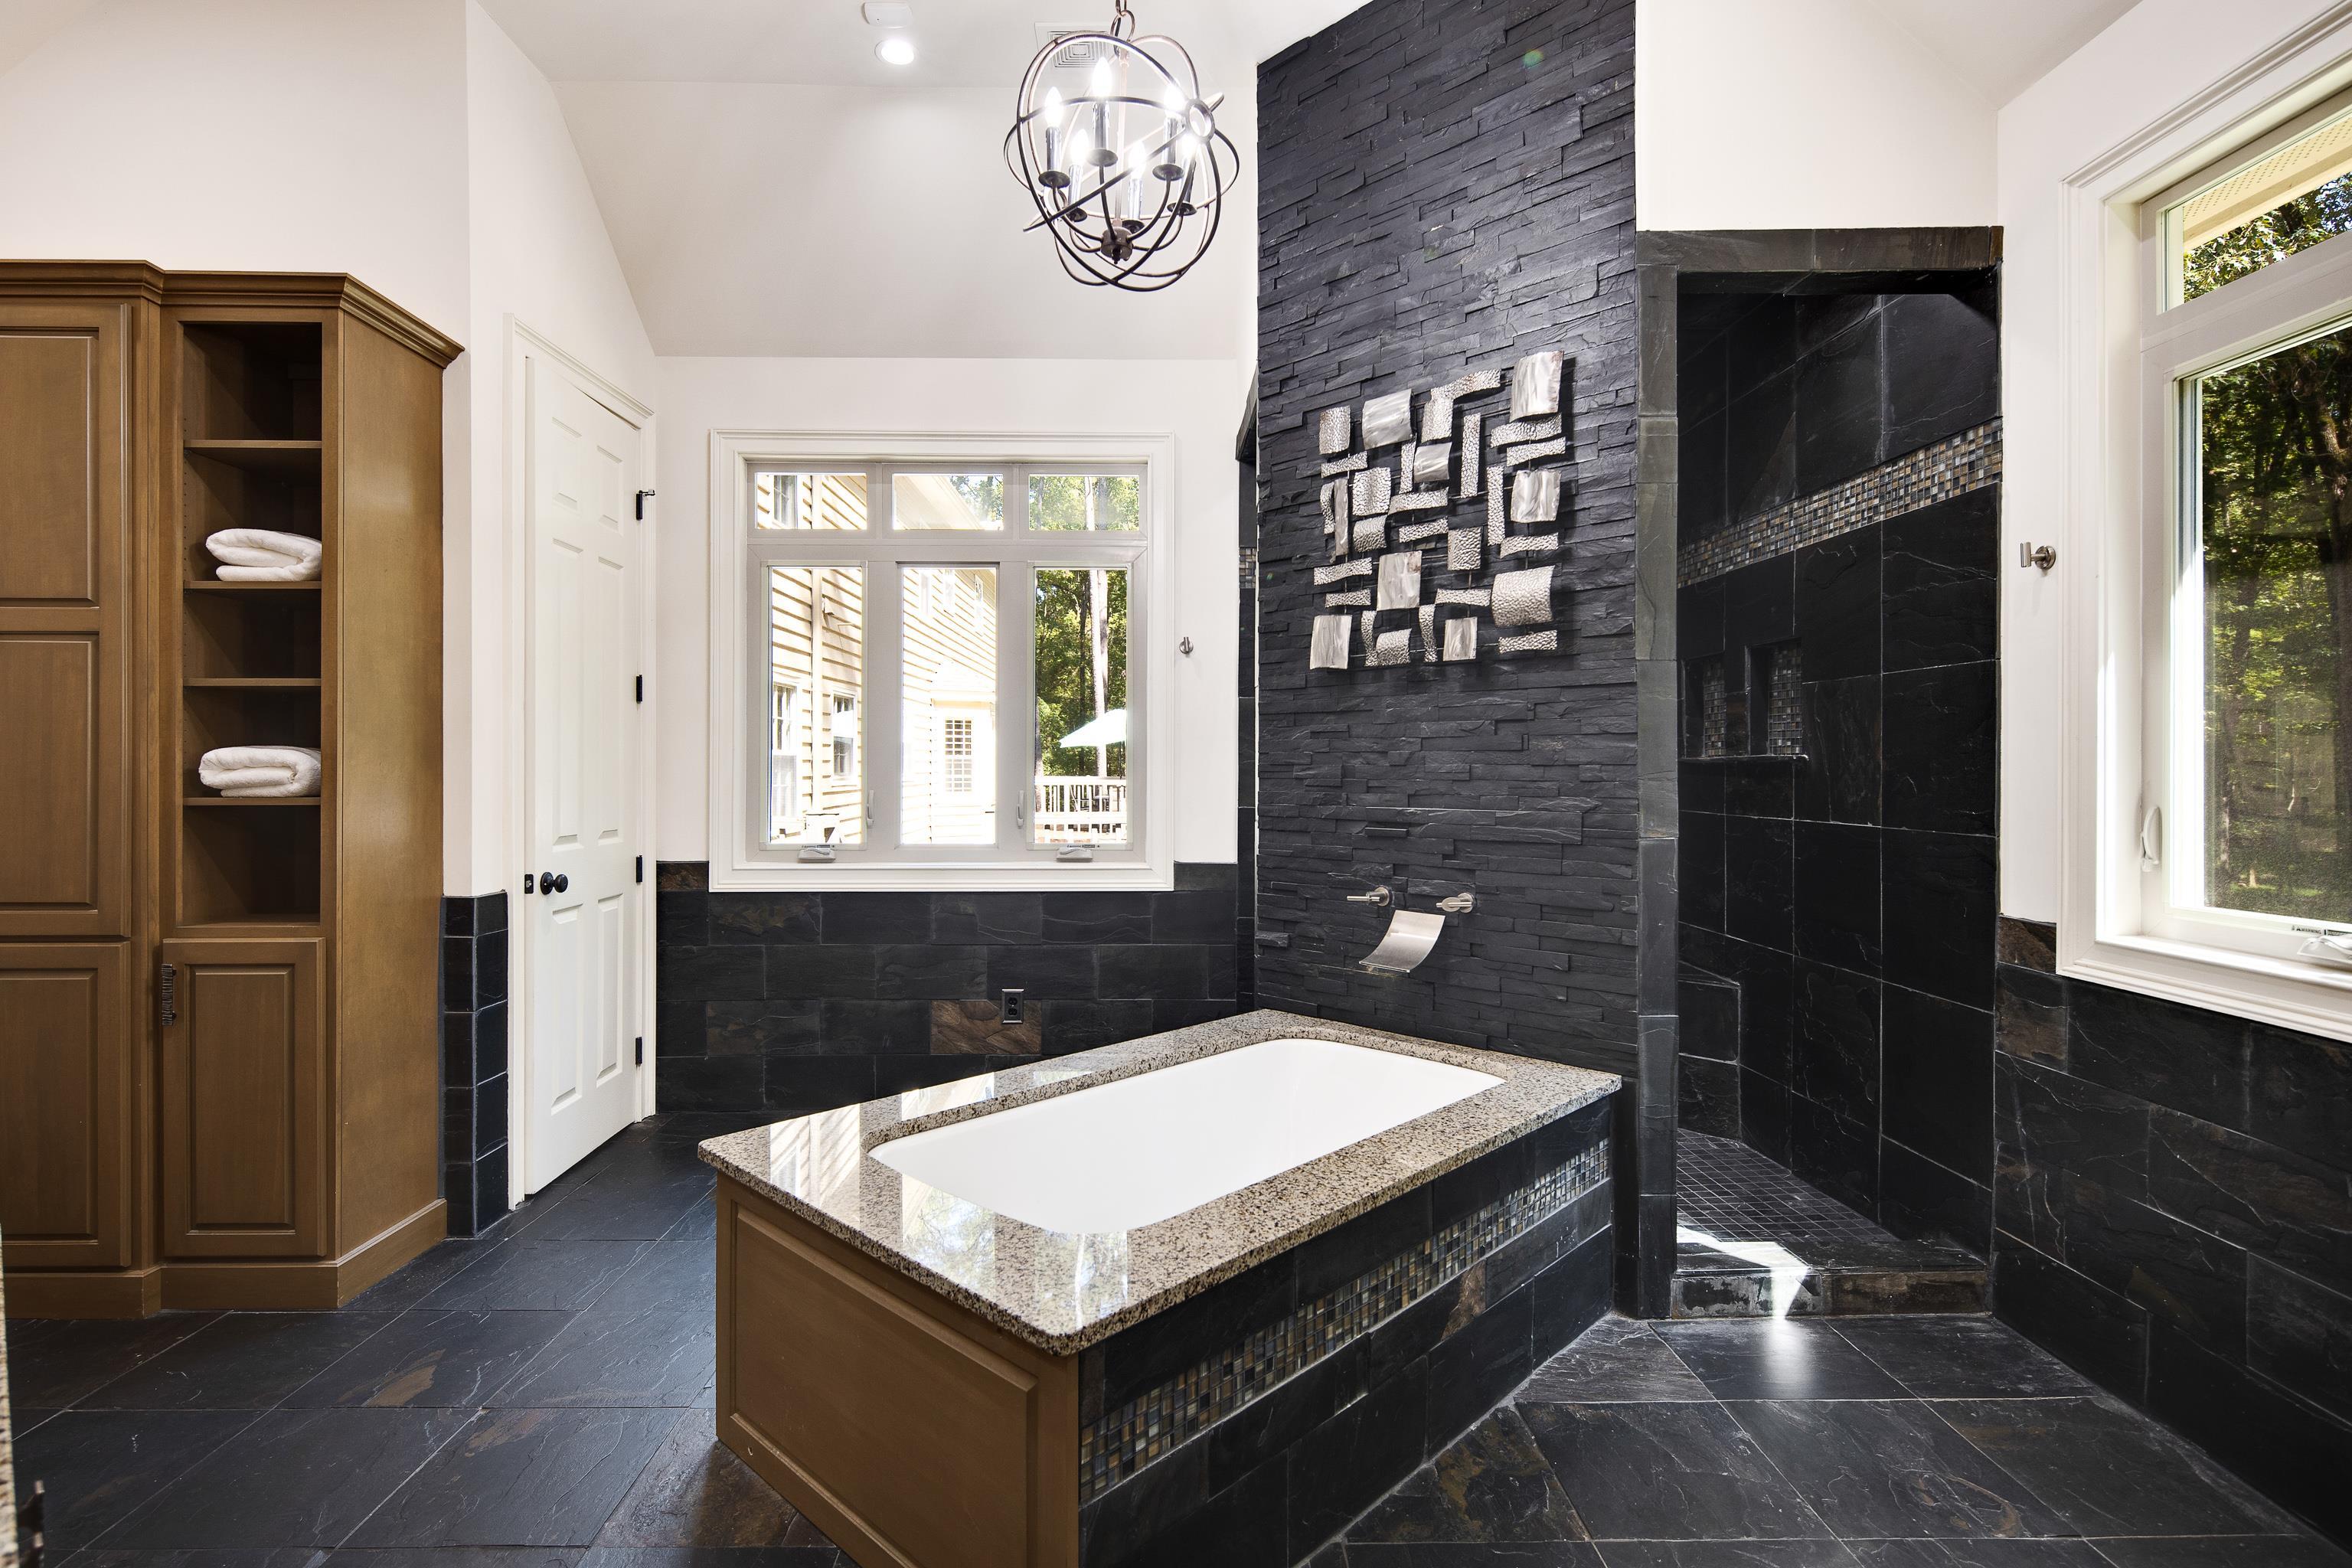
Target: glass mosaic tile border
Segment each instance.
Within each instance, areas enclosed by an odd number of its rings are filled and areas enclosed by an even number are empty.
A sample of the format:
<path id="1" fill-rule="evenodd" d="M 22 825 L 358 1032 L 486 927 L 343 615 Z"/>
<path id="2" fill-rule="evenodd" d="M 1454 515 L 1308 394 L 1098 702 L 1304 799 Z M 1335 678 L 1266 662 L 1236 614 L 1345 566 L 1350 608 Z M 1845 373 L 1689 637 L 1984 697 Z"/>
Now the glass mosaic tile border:
<path id="1" fill-rule="evenodd" d="M 1678 556 L 1678 586 L 1687 586 L 1996 483 L 2001 472 L 2001 421 L 1996 419 L 1895 459 L 1842 484 L 1732 524 L 1722 531 L 1683 546 Z"/>
<path id="2" fill-rule="evenodd" d="M 1081 1503 L 1088 1502 L 1212 1426 L 1423 1298 L 1503 1246 L 1526 1233 L 1609 1176 L 1609 1150 L 1605 1143 L 1578 1153 L 1570 1162 L 1472 1214 L 1314 1301 L 1299 1304 L 1288 1314 L 1083 1426 L 1080 1435 Z"/>
<path id="3" fill-rule="evenodd" d="M 1801 644 L 1789 640 L 1769 648 L 1769 691 L 1766 721 L 1766 752 L 1777 755 L 1800 755 L 1802 750 L 1801 665 Z"/>

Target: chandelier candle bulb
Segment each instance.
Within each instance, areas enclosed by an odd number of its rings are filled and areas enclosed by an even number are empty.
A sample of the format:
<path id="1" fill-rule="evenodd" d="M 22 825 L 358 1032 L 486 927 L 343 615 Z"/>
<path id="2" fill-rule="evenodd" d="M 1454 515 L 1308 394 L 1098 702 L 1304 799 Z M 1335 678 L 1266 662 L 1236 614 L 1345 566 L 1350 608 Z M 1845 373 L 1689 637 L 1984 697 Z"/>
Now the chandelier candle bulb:
<path id="1" fill-rule="evenodd" d="M 1063 163 L 1065 105 L 1058 89 L 1049 89 L 1043 112 L 1043 163 L 1038 178 L 1041 184 L 1056 191 L 1066 189 L 1071 183 L 1070 176 Z"/>

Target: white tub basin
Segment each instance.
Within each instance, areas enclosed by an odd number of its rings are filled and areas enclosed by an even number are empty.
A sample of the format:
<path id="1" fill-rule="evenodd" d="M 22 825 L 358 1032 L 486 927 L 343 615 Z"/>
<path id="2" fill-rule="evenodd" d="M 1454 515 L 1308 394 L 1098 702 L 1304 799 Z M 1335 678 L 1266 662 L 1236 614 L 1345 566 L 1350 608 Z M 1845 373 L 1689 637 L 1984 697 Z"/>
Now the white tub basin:
<path id="1" fill-rule="evenodd" d="M 1292 1038 L 1263 1042 L 890 1141 L 871 1150 L 872 1157 L 928 1185 L 1042 1229 L 1074 1233 L 1130 1230 L 1166 1219 L 1479 1092 L 1503 1081 L 1486 1073 L 1414 1057 L 1321 1039 Z"/>

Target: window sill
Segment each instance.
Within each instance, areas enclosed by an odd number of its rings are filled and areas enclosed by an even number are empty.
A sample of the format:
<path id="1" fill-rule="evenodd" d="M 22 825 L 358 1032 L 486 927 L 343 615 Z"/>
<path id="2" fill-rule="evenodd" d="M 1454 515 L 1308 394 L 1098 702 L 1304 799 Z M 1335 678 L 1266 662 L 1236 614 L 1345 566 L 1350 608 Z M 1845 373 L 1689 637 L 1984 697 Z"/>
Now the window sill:
<path id="1" fill-rule="evenodd" d="M 1174 889 L 1174 866 L 1138 861 L 1058 864 L 973 862 L 901 864 L 861 864 L 846 859 L 824 864 L 743 865 L 722 868 L 714 862 L 708 876 L 710 891 L 926 891 L 970 892 L 1066 890 L 1106 891 L 1165 891 Z"/>
<path id="2" fill-rule="evenodd" d="M 2129 933 L 2070 944 L 2062 924 L 2058 971 L 2062 975 L 2336 1039 L 2352 1040 L 2352 972 L 2171 939 Z"/>

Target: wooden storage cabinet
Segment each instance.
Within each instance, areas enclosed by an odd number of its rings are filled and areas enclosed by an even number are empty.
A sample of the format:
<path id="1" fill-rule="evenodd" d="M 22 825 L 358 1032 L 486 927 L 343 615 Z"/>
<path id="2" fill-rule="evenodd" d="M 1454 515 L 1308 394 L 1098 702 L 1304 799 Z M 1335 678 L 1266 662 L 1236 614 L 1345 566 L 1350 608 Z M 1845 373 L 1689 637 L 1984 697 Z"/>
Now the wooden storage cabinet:
<path id="1" fill-rule="evenodd" d="M 440 605 L 440 375 L 458 347 L 354 281 L 340 276 L 177 274 L 136 264 L 0 263 L 0 723 L 38 763 L 0 779 L 0 821 L 32 827 L 0 839 L 0 1211 L 14 1310 L 49 1315 L 130 1315 L 163 1307 L 322 1307 L 342 1301 L 437 1239 Z M 270 742 L 318 748 L 324 776 L 313 797 L 229 799 L 202 785 L 197 761 L 213 747 Z M 204 539 L 231 526 L 304 534 L 322 543 L 322 575 L 296 584 L 222 582 Z"/>

